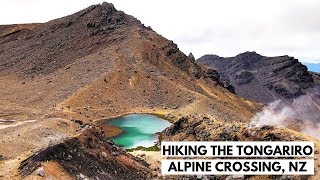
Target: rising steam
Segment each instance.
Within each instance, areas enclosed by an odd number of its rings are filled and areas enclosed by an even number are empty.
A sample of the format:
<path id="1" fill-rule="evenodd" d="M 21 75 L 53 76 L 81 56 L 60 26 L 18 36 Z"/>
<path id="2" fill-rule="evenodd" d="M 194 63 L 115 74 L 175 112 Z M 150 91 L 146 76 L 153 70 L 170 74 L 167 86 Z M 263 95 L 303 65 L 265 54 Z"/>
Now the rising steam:
<path id="1" fill-rule="evenodd" d="M 260 112 L 255 115 L 251 120 L 250 127 L 257 127 L 265 125 L 269 125 L 281 127 L 287 127 L 291 124 L 299 124 L 300 132 L 308 135 L 320 140 L 320 94 L 319 89 L 316 89 L 306 95 L 301 96 L 291 102 L 286 102 L 279 100 L 271 103 L 267 106 Z"/>

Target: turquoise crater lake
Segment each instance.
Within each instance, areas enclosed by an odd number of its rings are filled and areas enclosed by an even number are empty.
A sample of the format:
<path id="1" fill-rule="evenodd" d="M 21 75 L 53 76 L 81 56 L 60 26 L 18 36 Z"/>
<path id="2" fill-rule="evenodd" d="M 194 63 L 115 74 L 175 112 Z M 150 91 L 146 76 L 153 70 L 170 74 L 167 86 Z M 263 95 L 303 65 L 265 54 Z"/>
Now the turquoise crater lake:
<path id="1" fill-rule="evenodd" d="M 167 121 L 155 116 L 147 114 L 131 114 L 113 119 L 106 122 L 107 125 L 115 126 L 122 130 L 122 133 L 112 138 L 116 145 L 122 146 L 127 149 L 134 148 L 139 146 L 148 147 L 154 146 L 158 138 L 156 134 L 157 132 L 161 132 L 172 124 Z"/>

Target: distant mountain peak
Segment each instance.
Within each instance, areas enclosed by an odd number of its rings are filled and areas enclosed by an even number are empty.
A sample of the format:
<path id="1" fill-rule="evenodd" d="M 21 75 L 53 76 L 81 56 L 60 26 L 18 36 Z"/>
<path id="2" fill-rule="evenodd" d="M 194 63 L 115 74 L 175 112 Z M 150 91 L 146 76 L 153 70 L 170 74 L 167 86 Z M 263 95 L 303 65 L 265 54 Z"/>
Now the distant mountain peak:
<path id="1" fill-rule="evenodd" d="M 262 56 L 259 54 L 255 52 L 257 51 L 248 51 L 241 53 L 236 56 L 249 55 L 257 55 Z"/>
<path id="2" fill-rule="evenodd" d="M 115 10 L 116 10 L 113 4 L 111 3 L 106 2 L 102 2 L 101 5 L 102 7 L 111 8 Z"/>
<path id="3" fill-rule="evenodd" d="M 314 87 L 320 84 L 317 80 L 315 80 L 312 74 L 307 71 L 307 68 L 296 59 L 287 55 L 284 56 L 270 57 L 263 56 L 255 52 L 251 52 L 247 51 L 236 56 L 224 58 L 212 55 L 207 55 L 203 56 L 196 61 L 200 64 L 203 64 L 215 69 L 231 83 L 231 85 L 235 87 L 236 94 L 249 99 L 264 103 L 268 103 L 278 99 L 291 100 L 306 93 Z"/>
<path id="4" fill-rule="evenodd" d="M 188 56 L 188 58 L 193 59 L 191 60 L 195 60 L 195 59 L 194 55 L 190 52 Z"/>
<path id="5" fill-rule="evenodd" d="M 239 54 L 236 56 L 235 57 L 235 58 L 239 58 L 249 61 L 253 61 L 257 60 L 257 59 L 262 57 L 262 56 L 254 51 L 246 51 L 246 52 Z"/>

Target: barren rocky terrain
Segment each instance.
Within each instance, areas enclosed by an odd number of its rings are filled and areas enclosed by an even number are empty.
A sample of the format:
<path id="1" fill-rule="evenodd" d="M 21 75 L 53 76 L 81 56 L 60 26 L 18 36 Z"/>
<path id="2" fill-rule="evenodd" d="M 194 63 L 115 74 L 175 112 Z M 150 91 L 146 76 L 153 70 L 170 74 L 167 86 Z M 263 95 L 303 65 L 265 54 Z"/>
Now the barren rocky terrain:
<path id="1" fill-rule="evenodd" d="M 0 179 L 32 179 L 40 177 L 62 179 L 100 178 L 112 179 L 123 178 L 134 179 L 138 177 L 154 179 L 160 171 L 150 172 L 150 163 L 128 154 L 105 140 L 98 125 L 101 120 L 132 113 L 150 113 L 165 117 L 173 122 L 184 116 L 206 116 L 214 123 L 226 126 L 230 123 L 249 123 L 251 118 L 262 109 L 263 105 L 243 98 L 234 94 L 234 88 L 211 68 L 198 65 L 192 55 L 187 56 L 180 51 L 177 45 L 158 34 L 149 27 L 145 27 L 139 20 L 116 9 L 111 3 L 95 5 L 71 15 L 40 24 L 28 24 L 0 26 L 0 95 Z M 203 128 L 201 134 L 212 134 L 217 130 L 213 127 Z M 177 137 L 174 133 L 168 133 L 168 140 Z M 305 135 L 289 131 L 287 133 L 303 137 Z M 103 128 L 104 133 L 108 136 L 108 128 Z"/>
<path id="2" fill-rule="evenodd" d="M 204 55 L 197 60 L 198 64 L 203 64 L 215 69 L 219 73 L 222 78 L 229 82 L 235 89 L 235 91 L 239 96 L 256 101 L 256 102 L 267 103 L 280 99 L 285 100 L 292 100 L 302 95 L 310 93 L 314 89 L 320 90 L 320 82 L 318 78 L 319 74 L 312 72 L 308 72 L 307 67 L 302 64 L 295 58 L 288 56 L 269 57 L 263 56 L 254 52 L 245 52 L 233 57 L 228 57 L 226 58 L 215 55 Z"/>
<path id="3" fill-rule="evenodd" d="M 234 89 L 236 94 L 244 98 L 269 105 L 273 112 L 278 112 L 274 109 L 282 109 L 277 111 L 287 115 L 293 122 L 298 124 L 302 122 L 307 123 L 313 123 L 316 129 L 320 123 L 320 88 L 319 73 L 308 71 L 306 66 L 300 63 L 299 60 L 289 56 L 268 57 L 260 55 L 255 52 L 245 52 L 233 57 L 229 57 L 225 58 L 214 55 L 207 55 L 203 56 L 197 60 L 197 63 L 213 68 L 220 78 L 229 83 Z M 278 125 L 284 124 L 280 119 Z M 286 113 L 285 109 L 290 109 Z"/>
<path id="4" fill-rule="evenodd" d="M 188 116 L 181 118 L 174 123 L 171 127 L 167 128 L 164 132 L 164 138 L 171 141 L 311 141 L 315 143 L 315 149 L 317 149 L 315 152 L 315 176 L 299 176 L 301 177 L 293 176 L 241 176 L 240 179 L 309 179 L 319 179 L 320 175 L 319 176 L 320 158 L 319 160 L 320 153 L 319 151 L 320 145 L 319 141 L 315 139 L 301 134 L 302 133 L 285 128 L 277 128 L 273 126 L 268 126 L 268 125 L 257 127 L 251 127 L 244 123 L 234 122 L 226 123 L 218 122 L 206 116 L 192 115 L 194 116 Z M 207 178 L 223 178 L 229 178 L 226 176 L 211 176 Z M 233 175 L 228 177 L 232 179 Z"/>

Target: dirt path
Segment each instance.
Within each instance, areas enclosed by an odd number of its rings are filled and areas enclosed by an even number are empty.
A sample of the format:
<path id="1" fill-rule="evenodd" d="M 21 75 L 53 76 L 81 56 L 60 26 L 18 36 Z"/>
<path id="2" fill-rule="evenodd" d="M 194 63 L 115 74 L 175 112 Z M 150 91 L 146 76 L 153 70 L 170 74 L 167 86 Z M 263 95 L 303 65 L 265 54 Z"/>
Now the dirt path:
<path id="1" fill-rule="evenodd" d="M 20 121 L 10 120 L 6 120 L 0 119 L 0 130 L 2 129 L 6 129 L 6 128 L 18 126 L 23 124 L 28 123 L 36 122 L 36 120 L 32 120 Z"/>

